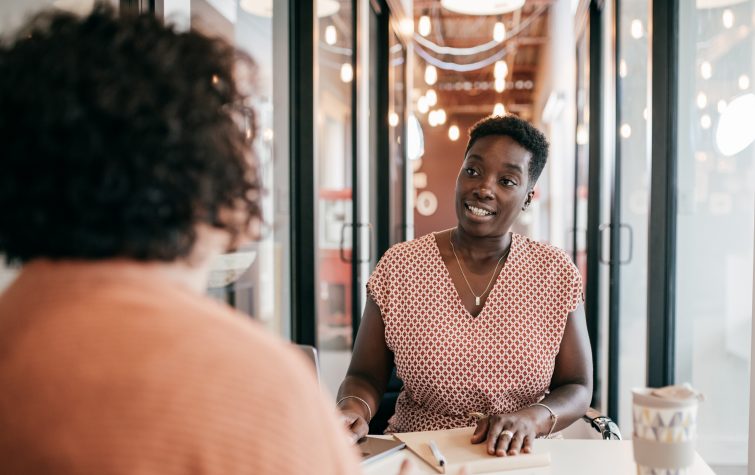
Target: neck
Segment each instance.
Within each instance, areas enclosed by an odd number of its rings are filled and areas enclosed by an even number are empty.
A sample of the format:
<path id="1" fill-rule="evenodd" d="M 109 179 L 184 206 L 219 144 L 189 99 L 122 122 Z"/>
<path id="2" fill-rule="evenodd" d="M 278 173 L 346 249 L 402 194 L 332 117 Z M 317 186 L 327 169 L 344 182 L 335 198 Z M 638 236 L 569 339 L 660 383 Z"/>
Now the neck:
<path id="1" fill-rule="evenodd" d="M 508 231 L 499 236 L 490 236 L 480 237 L 471 235 L 467 233 L 459 226 L 452 230 L 451 239 L 456 249 L 461 251 L 470 258 L 476 260 L 481 260 L 493 258 L 497 259 L 510 247 L 511 241 L 511 235 Z"/>

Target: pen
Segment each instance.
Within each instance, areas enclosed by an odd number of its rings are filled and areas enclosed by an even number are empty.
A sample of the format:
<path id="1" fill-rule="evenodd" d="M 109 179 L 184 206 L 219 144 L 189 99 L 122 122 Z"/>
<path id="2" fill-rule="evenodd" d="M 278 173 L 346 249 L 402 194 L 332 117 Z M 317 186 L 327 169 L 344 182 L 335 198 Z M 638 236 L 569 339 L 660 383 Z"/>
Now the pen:
<path id="1" fill-rule="evenodd" d="M 430 440 L 429 443 L 430 448 L 436 460 L 441 467 L 445 467 L 446 461 L 443 455 L 438 448 L 435 442 L 436 441 Z"/>

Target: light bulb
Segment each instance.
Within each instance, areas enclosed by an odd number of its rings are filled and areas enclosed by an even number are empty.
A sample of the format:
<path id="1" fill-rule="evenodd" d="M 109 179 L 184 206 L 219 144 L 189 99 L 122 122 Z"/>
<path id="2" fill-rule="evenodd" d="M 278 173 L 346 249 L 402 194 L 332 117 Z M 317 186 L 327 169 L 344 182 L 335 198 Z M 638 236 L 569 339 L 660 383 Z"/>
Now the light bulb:
<path id="1" fill-rule="evenodd" d="M 432 110 L 428 115 L 428 122 L 431 127 L 436 127 L 439 123 L 436 110 Z"/>
<path id="2" fill-rule="evenodd" d="M 399 121 L 399 117 L 397 113 L 395 112 L 390 112 L 389 117 L 389 124 L 391 127 L 395 127 L 398 125 Z"/>
<path id="3" fill-rule="evenodd" d="M 500 93 L 504 91 L 505 87 L 505 79 L 502 77 L 495 79 L 495 88 L 496 92 Z"/>
<path id="4" fill-rule="evenodd" d="M 748 76 L 746 75 L 741 75 L 738 79 L 738 85 L 741 90 L 745 90 L 749 88 L 750 84 L 750 80 Z"/>
<path id="5" fill-rule="evenodd" d="M 441 108 L 436 111 L 436 122 L 440 125 L 446 124 L 445 123 L 447 118 L 445 110 Z"/>
<path id="6" fill-rule="evenodd" d="M 347 63 L 343 63 L 341 67 L 340 74 L 341 80 L 345 83 L 351 82 L 353 78 L 353 70 L 351 64 Z"/>
<path id="7" fill-rule="evenodd" d="M 451 125 L 449 128 L 448 133 L 449 139 L 453 141 L 457 141 L 459 139 L 460 135 L 460 131 L 458 126 L 456 125 Z"/>
<path id="8" fill-rule="evenodd" d="M 495 62 L 494 69 L 494 76 L 496 79 L 501 78 L 505 78 L 508 73 L 508 67 L 506 61 L 500 60 Z"/>
<path id="9" fill-rule="evenodd" d="M 437 95 L 434 89 L 428 89 L 428 90 L 425 94 L 426 99 L 429 106 L 435 106 L 437 103 Z"/>
<path id="10" fill-rule="evenodd" d="M 700 66 L 700 72 L 701 76 L 705 79 L 710 79 L 712 76 L 712 66 L 709 62 L 705 61 L 703 61 Z"/>
<path id="11" fill-rule="evenodd" d="M 501 103 L 496 103 L 493 109 L 493 115 L 496 116 L 504 116 L 505 114 L 505 108 L 503 104 Z"/>
<path id="12" fill-rule="evenodd" d="M 632 132 L 631 127 L 629 124 L 625 123 L 621 125 L 620 130 L 620 136 L 626 139 L 630 137 Z"/>
<path id="13" fill-rule="evenodd" d="M 712 121 L 710 116 L 706 114 L 705 114 L 701 116 L 700 121 L 701 127 L 704 129 L 708 129 L 712 126 Z"/>
<path id="14" fill-rule="evenodd" d="M 725 9 L 722 14 L 722 20 L 723 26 L 727 29 L 729 29 L 733 27 L 734 21 L 734 15 L 731 9 Z"/>
<path id="15" fill-rule="evenodd" d="M 407 36 L 409 36 L 413 33 L 414 29 L 414 23 L 412 19 L 408 18 L 405 18 L 400 21 L 399 27 L 403 34 Z"/>
<path id="16" fill-rule="evenodd" d="M 437 69 L 432 65 L 427 65 L 427 66 L 425 70 L 424 78 L 427 85 L 434 85 L 437 81 Z"/>
<path id="17" fill-rule="evenodd" d="M 417 109 L 419 112 L 423 114 L 428 112 L 429 108 L 426 97 L 423 96 L 418 99 L 417 104 Z"/>
<path id="18" fill-rule="evenodd" d="M 336 26 L 330 25 L 326 27 L 325 32 L 325 42 L 329 45 L 334 45 L 337 41 L 337 31 L 335 27 Z"/>
<path id="19" fill-rule="evenodd" d="M 631 23 L 630 32 L 631 36 L 636 39 L 642 38 L 644 34 L 644 28 L 642 22 L 638 19 L 634 19 Z"/>
<path id="20" fill-rule="evenodd" d="M 425 15 L 422 15 L 419 20 L 418 25 L 418 33 L 422 36 L 428 36 L 431 31 L 431 22 L 429 16 Z"/>
<path id="21" fill-rule="evenodd" d="M 499 21 L 495 23 L 493 34 L 493 40 L 499 43 L 504 41 L 506 35 L 506 31 L 504 23 Z"/>
<path id="22" fill-rule="evenodd" d="M 696 103 L 698 107 L 698 108 L 703 109 L 706 107 L 707 103 L 707 96 L 702 92 L 701 92 L 697 95 L 696 99 Z"/>

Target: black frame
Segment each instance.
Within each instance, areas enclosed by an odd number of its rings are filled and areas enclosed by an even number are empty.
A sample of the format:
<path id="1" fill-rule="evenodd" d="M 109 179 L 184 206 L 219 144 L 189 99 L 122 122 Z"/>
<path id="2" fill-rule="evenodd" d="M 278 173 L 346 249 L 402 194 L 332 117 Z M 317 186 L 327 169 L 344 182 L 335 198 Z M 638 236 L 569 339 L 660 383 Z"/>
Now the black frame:
<path id="1" fill-rule="evenodd" d="M 316 255 L 315 210 L 317 202 L 315 194 L 314 142 L 314 49 L 315 19 L 313 2 L 300 2 L 289 0 L 289 36 L 290 70 L 289 85 L 290 155 L 291 253 L 291 320 L 292 338 L 296 343 L 316 346 L 317 341 L 316 328 L 317 297 L 316 292 Z"/>
<path id="2" fill-rule="evenodd" d="M 664 65 L 652 68 L 652 151 L 650 217 L 649 228 L 648 269 L 647 384 L 651 387 L 658 387 L 674 383 L 675 376 L 675 324 L 676 246 L 677 144 L 678 78 L 679 0 L 652 1 L 652 65 Z"/>

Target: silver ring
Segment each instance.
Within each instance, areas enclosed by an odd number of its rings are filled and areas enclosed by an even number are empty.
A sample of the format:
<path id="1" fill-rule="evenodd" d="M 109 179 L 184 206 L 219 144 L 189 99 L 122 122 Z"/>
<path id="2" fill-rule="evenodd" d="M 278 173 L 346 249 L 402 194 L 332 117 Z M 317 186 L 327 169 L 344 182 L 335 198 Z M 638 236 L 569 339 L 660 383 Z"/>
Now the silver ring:
<path id="1" fill-rule="evenodd" d="M 513 438 L 514 434 L 512 431 L 508 430 L 503 430 L 498 436 L 499 438 L 507 435 L 509 438 Z"/>

